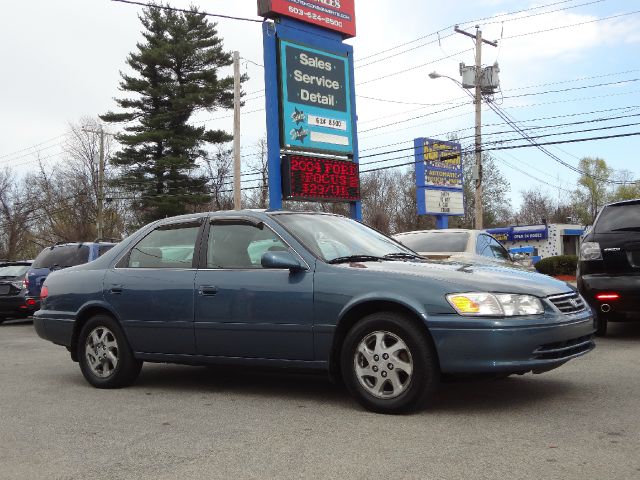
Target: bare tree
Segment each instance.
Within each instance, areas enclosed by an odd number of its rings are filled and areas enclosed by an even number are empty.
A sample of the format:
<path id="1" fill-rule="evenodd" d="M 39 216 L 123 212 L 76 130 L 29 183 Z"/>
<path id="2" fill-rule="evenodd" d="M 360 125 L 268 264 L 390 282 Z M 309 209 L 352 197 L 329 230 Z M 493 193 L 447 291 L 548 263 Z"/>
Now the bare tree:
<path id="1" fill-rule="evenodd" d="M 33 244 L 29 228 L 34 208 L 33 204 L 25 193 L 23 183 L 19 183 L 13 174 L 8 168 L 0 172 L 0 258 L 12 260 L 33 257 L 37 252 L 37 248 Z"/>

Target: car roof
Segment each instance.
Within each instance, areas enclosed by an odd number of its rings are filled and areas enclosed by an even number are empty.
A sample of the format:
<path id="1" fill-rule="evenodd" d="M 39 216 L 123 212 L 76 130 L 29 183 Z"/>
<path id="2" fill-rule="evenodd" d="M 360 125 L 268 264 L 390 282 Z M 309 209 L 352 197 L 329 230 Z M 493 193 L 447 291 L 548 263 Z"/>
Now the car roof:
<path id="1" fill-rule="evenodd" d="M 640 199 L 632 199 L 630 200 L 626 200 L 614 202 L 610 203 L 604 206 L 618 206 L 627 205 L 640 204 Z"/>

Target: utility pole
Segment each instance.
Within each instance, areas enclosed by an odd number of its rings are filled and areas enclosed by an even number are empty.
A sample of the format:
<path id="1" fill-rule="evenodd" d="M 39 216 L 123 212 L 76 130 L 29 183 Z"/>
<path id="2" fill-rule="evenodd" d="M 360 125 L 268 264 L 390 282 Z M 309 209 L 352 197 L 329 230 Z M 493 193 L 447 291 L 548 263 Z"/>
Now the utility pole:
<path id="1" fill-rule="evenodd" d="M 97 233 L 97 238 L 101 240 L 103 238 L 104 226 L 104 187 L 105 163 L 104 141 L 105 137 L 107 134 L 101 125 L 99 130 L 93 130 L 83 127 L 83 131 L 96 134 L 100 136 L 99 145 L 99 162 L 97 175 L 98 177 L 97 193 L 96 197 L 97 209 L 97 219 L 96 223 Z"/>
<path id="2" fill-rule="evenodd" d="M 240 104 L 241 100 L 240 89 L 240 71 L 239 52 L 235 50 L 233 54 L 234 74 L 234 124 L 233 131 L 234 141 L 233 145 L 234 155 L 234 209 L 238 210 L 241 209 L 241 185 L 240 176 L 241 168 L 240 145 Z"/>
<path id="3" fill-rule="evenodd" d="M 475 57 L 475 94 L 474 98 L 475 108 L 475 161 L 476 165 L 475 174 L 474 219 L 474 225 L 475 229 L 483 229 L 482 182 L 482 155 L 481 132 L 481 116 L 482 98 L 481 93 L 482 65 L 481 61 L 482 51 L 482 42 L 486 43 L 497 48 L 497 42 L 488 41 L 482 38 L 482 32 L 477 25 L 475 35 L 464 31 L 455 26 L 454 31 L 475 39 L 476 52 Z"/>

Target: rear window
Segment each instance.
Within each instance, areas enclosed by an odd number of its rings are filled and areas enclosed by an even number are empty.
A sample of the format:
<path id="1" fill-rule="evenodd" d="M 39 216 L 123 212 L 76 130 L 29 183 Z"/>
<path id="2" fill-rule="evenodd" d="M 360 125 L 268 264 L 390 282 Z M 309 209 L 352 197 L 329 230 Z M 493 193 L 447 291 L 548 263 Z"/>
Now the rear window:
<path id="1" fill-rule="evenodd" d="M 27 271 L 30 268 L 29 265 L 10 265 L 8 266 L 4 266 L 0 267 L 0 277 L 16 277 L 23 276 Z"/>
<path id="2" fill-rule="evenodd" d="M 419 252 L 465 252 L 469 237 L 469 234 L 465 232 L 422 232 L 423 233 L 410 234 L 398 236 L 397 240 L 413 250 Z"/>
<path id="3" fill-rule="evenodd" d="M 51 248 L 47 248 L 40 253 L 33 263 L 33 268 L 64 268 L 81 264 L 87 263 L 89 255 L 89 247 L 85 245 L 62 245 Z"/>
<path id="4" fill-rule="evenodd" d="M 640 230 L 640 204 L 625 204 L 627 205 L 608 206 L 603 210 L 596 224 L 595 229 L 596 233 L 602 233 L 614 231 L 635 231 Z"/>
<path id="5" fill-rule="evenodd" d="M 115 246 L 115 245 L 108 244 L 106 245 L 99 245 L 98 248 L 98 257 L 102 256 L 105 253 Z"/>

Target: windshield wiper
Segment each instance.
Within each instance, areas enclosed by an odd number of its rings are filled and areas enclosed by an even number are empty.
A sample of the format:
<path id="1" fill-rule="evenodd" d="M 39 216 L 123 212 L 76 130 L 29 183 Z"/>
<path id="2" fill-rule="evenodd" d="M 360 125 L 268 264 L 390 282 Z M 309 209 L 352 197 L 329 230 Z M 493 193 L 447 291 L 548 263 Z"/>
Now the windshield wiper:
<path id="1" fill-rule="evenodd" d="M 355 255 L 343 256 L 332 259 L 327 261 L 327 263 L 332 264 L 352 262 L 376 261 L 383 260 L 383 258 L 376 256 L 363 254 Z"/>
<path id="2" fill-rule="evenodd" d="M 419 255 L 403 252 L 397 252 L 395 253 L 390 253 L 383 256 L 384 259 L 423 259 L 425 258 Z"/>
<path id="3" fill-rule="evenodd" d="M 637 226 L 633 227 L 623 227 L 610 230 L 612 231 L 640 231 L 640 226 Z"/>

